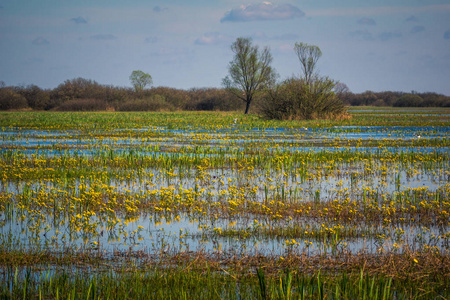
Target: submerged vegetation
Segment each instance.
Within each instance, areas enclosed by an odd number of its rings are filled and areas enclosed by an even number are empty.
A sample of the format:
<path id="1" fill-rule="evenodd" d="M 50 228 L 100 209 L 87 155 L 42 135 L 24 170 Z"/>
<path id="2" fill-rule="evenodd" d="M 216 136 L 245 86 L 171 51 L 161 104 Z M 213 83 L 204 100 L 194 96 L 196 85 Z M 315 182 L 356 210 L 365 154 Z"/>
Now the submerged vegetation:
<path id="1" fill-rule="evenodd" d="M 450 141 L 450 111 L 446 109 L 413 110 L 381 109 L 356 109 L 348 111 L 352 118 L 337 120 L 286 121 L 264 120 L 252 114 L 191 112 L 129 113 L 0 112 L 0 297 L 18 299 L 138 298 L 245 299 L 444 299 L 450 297 Z"/>

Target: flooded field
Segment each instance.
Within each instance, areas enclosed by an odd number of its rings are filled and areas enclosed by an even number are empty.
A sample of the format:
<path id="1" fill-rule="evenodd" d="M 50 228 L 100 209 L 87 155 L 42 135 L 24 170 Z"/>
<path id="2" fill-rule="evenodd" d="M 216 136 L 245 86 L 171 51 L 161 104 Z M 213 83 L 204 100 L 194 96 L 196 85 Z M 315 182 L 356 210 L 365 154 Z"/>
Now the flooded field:
<path id="1" fill-rule="evenodd" d="M 215 256 L 219 261 L 232 257 L 264 257 L 278 262 L 295 257 L 340 257 L 364 255 L 381 259 L 385 255 L 411 255 L 413 262 L 417 261 L 414 255 L 439 255 L 448 260 L 450 253 L 450 117 L 449 110 L 411 111 L 406 119 L 403 111 L 354 111 L 352 120 L 341 121 L 269 122 L 256 117 L 233 114 L 195 113 L 112 114 L 67 114 L 23 113 L 21 120 L 15 115 L 2 114 L 0 122 L 0 242 L 3 253 L 19 252 L 28 253 L 44 252 L 50 255 L 63 257 L 71 253 L 95 255 L 108 261 L 110 266 L 123 266 L 122 256 L 132 257 L 132 263 L 138 265 L 157 258 L 190 255 Z"/>

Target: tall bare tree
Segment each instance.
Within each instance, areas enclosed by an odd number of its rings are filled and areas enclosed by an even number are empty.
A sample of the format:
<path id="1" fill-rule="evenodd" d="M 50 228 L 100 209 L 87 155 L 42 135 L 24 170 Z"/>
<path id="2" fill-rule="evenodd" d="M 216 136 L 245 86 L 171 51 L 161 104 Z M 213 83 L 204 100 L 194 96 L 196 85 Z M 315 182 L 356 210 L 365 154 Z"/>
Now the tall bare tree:
<path id="1" fill-rule="evenodd" d="M 257 45 L 252 45 L 252 42 L 250 38 L 244 38 L 240 37 L 230 46 L 235 55 L 233 60 L 229 64 L 229 75 L 223 79 L 223 84 L 227 90 L 246 103 L 245 115 L 248 113 L 251 102 L 256 94 L 275 83 L 276 77 L 276 72 L 270 65 L 273 59 L 269 48 L 265 47 L 261 52 Z"/>
<path id="2" fill-rule="evenodd" d="M 300 61 L 306 82 L 311 85 L 315 75 L 316 64 L 318 60 L 322 55 L 322 53 L 319 47 L 314 45 L 310 45 L 300 42 L 302 43 L 296 43 L 294 47 L 294 51 L 295 51 Z"/>

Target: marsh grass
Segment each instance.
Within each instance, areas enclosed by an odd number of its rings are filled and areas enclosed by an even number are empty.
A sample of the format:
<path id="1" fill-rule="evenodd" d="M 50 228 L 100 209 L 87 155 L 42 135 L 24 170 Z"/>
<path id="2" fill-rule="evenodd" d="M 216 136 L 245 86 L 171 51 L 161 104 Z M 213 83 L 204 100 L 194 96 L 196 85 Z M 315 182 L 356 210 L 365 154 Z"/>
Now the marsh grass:
<path id="1" fill-rule="evenodd" d="M 400 255 L 386 255 L 381 257 L 345 254 L 337 258 L 297 256 L 288 256 L 276 259 L 267 256 L 217 257 L 214 253 L 203 255 L 178 255 L 147 259 L 141 265 L 137 265 L 131 257 L 121 267 L 103 267 L 99 268 L 93 264 L 90 268 L 34 269 L 30 267 L 11 266 L 3 269 L 0 293 L 3 298 L 70 299 L 86 298 L 91 299 L 105 298 L 138 299 L 142 298 L 163 299 L 169 298 L 224 299 L 360 299 L 432 299 L 447 298 L 449 294 L 448 286 L 449 260 L 439 255 L 415 255 L 411 253 Z"/>
<path id="2" fill-rule="evenodd" d="M 434 113 L 390 109 L 372 112 L 350 111 L 352 118 L 347 120 L 283 121 L 266 121 L 253 115 L 244 116 L 233 112 L 222 113 L 176 112 L 152 113 L 70 113 L 16 112 L 0 113 L 0 241 L 0 297 L 6 299 L 60 299 L 97 298 L 132 299 L 140 298 L 211 299 L 437 299 L 449 297 L 450 206 L 448 109 Z"/>

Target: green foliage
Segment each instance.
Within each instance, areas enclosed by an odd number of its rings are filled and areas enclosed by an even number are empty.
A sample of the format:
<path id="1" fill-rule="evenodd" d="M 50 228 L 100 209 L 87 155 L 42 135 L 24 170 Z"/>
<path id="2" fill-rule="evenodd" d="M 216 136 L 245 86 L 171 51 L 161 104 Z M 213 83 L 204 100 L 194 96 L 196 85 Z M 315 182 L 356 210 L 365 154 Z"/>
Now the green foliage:
<path id="1" fill-rule="evenodd" d="M 229 75 L 223 79 L 223 84 L 229 92 L 246 103 L 245 115 L 247 114 L 251 103 L 255 95 L 260 92 L 273 85 L 277 76 L 274 70 L 270 65 L 272 62 L 272 56 L 268 47 L 266 47 L 260 52 L 257 45 L 252 45 L 252 42 L 250 38 L 244 38 L 240 37 L 232 44 L 231 48 L 235 55 L 233 60 L 229 64 Z"/>
<path id="2" fill-rule="evenodd" d="M 262 112 L 265 117 L 270 119 L 287 120 L 294 120 L 326 119 L 340 116 L 345 113 L 345 109 L 341 100 L 337 98 L 333 90 L 335 82 L 327 77 L 321 78 L 316 77 L 310 84 L 304 79 L 289 79 L 282 83 L 275 89 L 267 93 L 263 107 Z"/>
<path id="3" fill-rule="evenodd" d="M 131 74 L 129 78 L 136 92 L 139 92 L 143 90 L 147 85 L 151 85 L 152 83 L 152 79 L 151 75 L 144 72 L 140 70 L 136 70 L 131 73 Z"/>
<path id="4" fill-rule="evenodd" d="M 378 274 L 370 274 L 366 271 L 351 271 L 334 274 L 330 272 L 305 274 L 298 272 L 286 271 L 285 275 L 264 274 L 263 269 L 258 269 L 255 275 L 248 275 L 243 272 L 216 272 L 202 269 L 174 267 L 137 269 L 126 272 L 122 270 L 98 272 L 94 274 L 89 274 L 85 272 L 55 271 L 41 271 L 40 276 L 32 273 L 29 268 L 15 268 L 9 267 L 4 270 L 0 287 L 0 298 L 5 299 L 164 299 L 447 299 L 449 292 L 445 281 L 433 284 L 427 277 L 418 282 L 401 280 Z"/>

